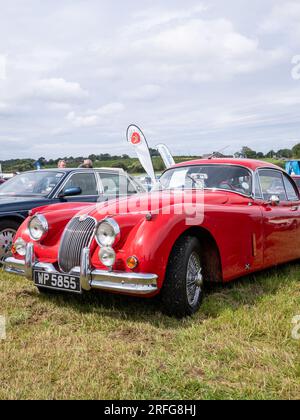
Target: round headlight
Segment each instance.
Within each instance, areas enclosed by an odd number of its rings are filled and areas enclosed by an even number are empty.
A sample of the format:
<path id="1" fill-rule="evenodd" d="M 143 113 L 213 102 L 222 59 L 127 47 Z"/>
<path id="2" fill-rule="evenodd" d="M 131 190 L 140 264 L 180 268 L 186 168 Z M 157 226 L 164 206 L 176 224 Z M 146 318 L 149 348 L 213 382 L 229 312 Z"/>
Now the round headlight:
<path id="1" fill-rule="evenodd" d="M 119 241 L 120 237 L 120 228 L 117 222 L 113 219 L 107 219 L 102 222 L 99 225 L 96 232 L 96 239 L 98 243 L 101 247 L 110 247 L 112 246 Z"/>
<path id="2" fill-rule="evenodd" d="M 13 246 L 15 253 L 19 254 L 21 256 L 25 256 L 26 254 L 26 248 L 27 244 L 22 238 L 18 238 L 15 242 Z"/>
<path id="3" fill-rule="evenodd" d="M 114 264 L 116 259 L 116 255 L 114 250 L 110 247 L 103 247 L 105 248 L 101 248 L 99 252 L 99 258 L 103 265 L 107 266 L 108 267 L 112 267 Z"/>
<path id="4" fill-rule="evenodd" d="M 36 214 L 30 221 L 28 226 L 30 237 L 35 241 L 39 241 L 48 231 L 48 223 L 45 217 L 42 215 Z"/>

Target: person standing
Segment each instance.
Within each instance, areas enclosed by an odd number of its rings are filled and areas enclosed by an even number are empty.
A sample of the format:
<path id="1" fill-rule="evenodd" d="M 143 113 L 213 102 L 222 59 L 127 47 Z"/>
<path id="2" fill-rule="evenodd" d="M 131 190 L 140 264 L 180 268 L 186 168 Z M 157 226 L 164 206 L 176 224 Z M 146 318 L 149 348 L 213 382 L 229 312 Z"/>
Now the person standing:
<path id="1" fill-rule="evenodd" d="M 58 169 L 66 169 L 67 165 L 65 160 L 59 160 L 58 165 Z"/>
<path id="2" fill-rule="evenodd" d="M 93 163 L 91 159 L 85 159 L 83 163 L 84 164 L 82 164 L 78 167 L 81 168 L 92 169 L 93 167 Z"/>

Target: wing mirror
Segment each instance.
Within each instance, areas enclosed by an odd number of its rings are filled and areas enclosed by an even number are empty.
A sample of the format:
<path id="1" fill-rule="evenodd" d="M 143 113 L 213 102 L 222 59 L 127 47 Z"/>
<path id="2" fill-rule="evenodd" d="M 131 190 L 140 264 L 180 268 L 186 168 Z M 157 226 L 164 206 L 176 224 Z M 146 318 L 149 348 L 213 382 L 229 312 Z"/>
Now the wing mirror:
<path id="1" fill-rule="evenodd" d="M 63 198 L 68 197 L 81 195 L 82 193 L 82 191 L 80 187 L 71 187 L 73 188 L 68 188 L 63 191 L 59 194 L 59 198 Z"/>
<path id="2" fill-rule="evenodd" d="M 276 195 L 272 195 L 267 203 L 268 204 L 275 207 L 275 206 L 279 206 L 280 204 L 280 197 Z"/>

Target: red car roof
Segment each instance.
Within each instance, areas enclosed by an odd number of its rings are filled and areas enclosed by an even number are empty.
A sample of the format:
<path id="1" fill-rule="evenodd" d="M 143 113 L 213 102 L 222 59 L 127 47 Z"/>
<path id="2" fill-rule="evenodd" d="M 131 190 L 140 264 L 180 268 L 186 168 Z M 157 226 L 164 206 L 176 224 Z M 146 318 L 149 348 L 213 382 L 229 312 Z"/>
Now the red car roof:
<path id="1" fill-rule="evenodd" d="M 176 167 L 186 166 L 191 165 L 217 164 L 227 164 L 242 166 L 250 169 L 254 171 L 258 168 L 264 167 L 267 168 L 274 168 L 278 169 L 279 167 L 273 164 L 263 161 L 256 160 L 250 159 L 245 159 L 225 158 L 215 158 L 211 159 L 202 159 L 184 162 L 177 164 Z"/>

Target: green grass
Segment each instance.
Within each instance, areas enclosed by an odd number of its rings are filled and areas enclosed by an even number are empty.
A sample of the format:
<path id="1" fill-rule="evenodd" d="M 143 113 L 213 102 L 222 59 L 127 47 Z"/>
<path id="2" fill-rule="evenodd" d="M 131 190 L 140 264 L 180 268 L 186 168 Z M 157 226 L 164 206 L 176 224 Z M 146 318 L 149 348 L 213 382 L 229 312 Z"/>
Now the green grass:
<path id="1" fill-rule="evenodd" d="M 0 342 L 0 399 L 65 399 L 70 398 L 137 399 L 297 399 L 300 395 L 300 342 L 291 338 L 292 318 L 300 313 L 300 265 L 294 264 L 253 276 L 224 287 L 218 287 L 209 292 L 199 313 L 194 318 L 179 321 L 162 315 L 157 302 L 100 294 L 91 294 L 83 297 L 69 296 L 40 296 L 33 286 L 26 280 L 0 273 L 0 315 L 6 315 L 8 320 L 7 339 Z"/>

